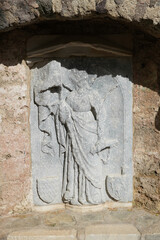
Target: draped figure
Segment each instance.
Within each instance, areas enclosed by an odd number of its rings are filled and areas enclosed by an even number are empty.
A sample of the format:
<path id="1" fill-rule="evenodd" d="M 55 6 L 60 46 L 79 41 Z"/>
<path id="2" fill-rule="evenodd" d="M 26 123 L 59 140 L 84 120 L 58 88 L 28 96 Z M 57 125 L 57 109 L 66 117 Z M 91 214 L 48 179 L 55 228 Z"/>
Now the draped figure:
<path id="1" fill-rule="evenodd" d="M 43 151 L 54 155 L 54 145 L 52 142 L 52 137 L 50 129 L 52 126 L 46 122 L 48 117 L 52 117 L 55 125 L 59 147 L 59 154 L 63 156 L 63 175 L 62 198 L 64 202 L 77 205 L 82 204 L 99 204 L 105 202 L 104 181 L 102 172 L 103 166 L 107 161 L 107 157 L 109 156 L 110 147 L 115 144 L 115 141 L 106 139 L 104 135 L 105 122 L 107 117 L 104 105 L 104 99 L 101 98 L 97 91 L 92 88 L 88 83 L 86 75 L 82 71 L 78 74 L 78 78 L 74 83 L 74 89 L 69 92 L 67 96 L 63 99 L 63 88 L 65 88 L 64 84 L 61 83 L 53 84 L 50 94 L 54 93 L 56 97 L 54 103 L 47 100 L 40 95 L 45 95 L 45 91 L 49 91 L 43 89 L 35 90 L 35 101 L 39 107 L 39 129 L 44 132 Z"/>

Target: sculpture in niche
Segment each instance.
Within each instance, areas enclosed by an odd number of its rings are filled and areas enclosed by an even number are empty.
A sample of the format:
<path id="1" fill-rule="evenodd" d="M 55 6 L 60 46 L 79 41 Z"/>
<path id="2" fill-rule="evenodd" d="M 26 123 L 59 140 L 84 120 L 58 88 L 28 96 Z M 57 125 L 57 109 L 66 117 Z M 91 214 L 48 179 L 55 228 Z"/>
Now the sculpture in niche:
<path id="1" fill-rule="evenodd" d="M 42 151 L 45 153 L 50 154 L 54 157 L 55 152 L 54 143 L 52 140 L 52 133 L 51 129 L 53 125 L 48 122 L 48 118 L 52 118 L 54 126 L 56 130 L 57 140 L 59 147 L 59 158 L 63 165 L 62 201 L 75 205 L 84 204 L 99 204 L 106 201 L 103 175 L 102 173 L 103 165 L 106 164 L 110 153 L 110 149 L 117 144 L 117 140 L 107 138 L 104 133 L 105 123 L 107 118 L 104 103 L 105 99 L 102 98 L 96 90 L 92 88 L 88 81 L 88 75 L 85 71 L 74 69 L 73 68 L 71 73 L 72 77 L 69 78 L 70 84 L 66 84 L 63 80 L 63 75 L 60 70 L 60 66 L 58 65 L 53 69 L 54 73 L 53 78 L 36 86 L 34 89 L 35 103 L 37 104 L 39 113 L 39 128 L 44 134 L 44 138 L 42 144 Z"/>
<path id="2" fill-rule="evenodd" d="M 46 63 L 40 64 L 36 68 L 32 69 L 31 96 L 31 129 L 32 163 L 33 189 L 33 197 L 35 205 L 57 204 L 62 202 L 79 205 L 91 204 L 96 204 L 115 201 L 122 202 L 127 202 L 132 201 L 132 182 L 132 85 L 131 80 L 131 65 L 128 59 L 84 58 L 71 58 L 65 59 L 60 59 Z"/>

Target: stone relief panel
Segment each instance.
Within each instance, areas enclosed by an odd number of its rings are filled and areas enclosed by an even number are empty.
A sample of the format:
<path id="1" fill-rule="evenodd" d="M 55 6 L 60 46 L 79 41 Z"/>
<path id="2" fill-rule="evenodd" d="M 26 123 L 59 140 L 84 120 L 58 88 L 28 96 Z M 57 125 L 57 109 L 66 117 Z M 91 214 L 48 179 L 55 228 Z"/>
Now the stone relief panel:
<path id="1" fill-rule="evenodd" d="M 31 100 L 31 135 L 32 157 L 33 195 L 35 205 L 41 205 L 61 203 L 68 203 L 74 205 L 85 205 L 100 204 L 109 201 L 113 201 L 128 202 L 132 201 L 132 105 L 131 62 L 129 58 L 119 58 L 115 59 L 99 58 L 89 58 L 80 57 L 76 58 L 60 59 L 44 63 L 32 69 Z"/>

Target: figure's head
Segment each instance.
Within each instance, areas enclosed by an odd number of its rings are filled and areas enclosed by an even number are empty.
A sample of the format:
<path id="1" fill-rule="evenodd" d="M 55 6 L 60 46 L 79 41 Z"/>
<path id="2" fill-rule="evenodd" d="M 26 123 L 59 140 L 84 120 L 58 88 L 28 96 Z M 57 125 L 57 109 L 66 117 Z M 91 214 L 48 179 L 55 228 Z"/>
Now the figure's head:
<path id="1" fill-rule="evenodd" d="M 89 84 L 87 80 L 88 79 L 83 78 L 85 79 L 80 79 L 76 84 L 76 88 L 79 89 L 86 89 L 90 88 Z"/>
<path id="2" fill-rule="evenodd" d="M 88 81 L 88 74 L 84 71 L 78 71 L 77 69 L 73 69 L 72 72 L 74 77 L 75 78 L 71 80 L 74 82 L 75 88 L 76 89 L 85 89 L 90 87 Z"/>

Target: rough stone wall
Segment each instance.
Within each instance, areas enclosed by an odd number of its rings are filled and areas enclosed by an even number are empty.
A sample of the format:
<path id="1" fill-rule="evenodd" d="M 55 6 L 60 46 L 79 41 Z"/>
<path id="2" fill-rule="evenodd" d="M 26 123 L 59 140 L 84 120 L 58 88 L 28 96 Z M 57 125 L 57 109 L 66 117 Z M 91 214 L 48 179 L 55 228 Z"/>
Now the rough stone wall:
<path id="1" fill-rule="evenodd" d="M 66 25 L 67 29 L 71 29 L 69 24 L 64 23 L 61 25 L 59 21 L 58 27 L 50 23 L 50 31 L 45 25 L 35 26 L 29 30 L 18 30 L 6 33 L 1 33 L 0 40 L 0 132 L 1 136 L 0 141 L 0 214 L 15 213 L 30 211 L 32 207 L 31 172 L 30 143 L 29 106 L 30 72 L 25 62 L 26 54 L 26 42 L 28 37 L 34 34 L 47 34 L 47 31 L 53 34 L 54 29 L 59 33 L 60 28 L 63 34 Z M 142 207 L 152 212 L 156 213 L 160 212 L 160 143 L 160 100 L 159 96 L 160 90 L 160 69 L 159 65 L 160 59 L 160 44 L 158 40 L 135 31 L 132 29 L 134 41 L 133 58 L 133 80 L 134 84 L 133 89 L 134 103 L 133 110 L 134 132 L 134 146 L 133 150 L 134 172 L 134 205 Z M 90 22 L 90 25 L 84 24 L 86 31 L 79 23 L 74 27 L 78 34 L 83 33 L 83 34 L 95 31 L 101 34 L 111 31 L 120 31 L 119 23 L 114 23 L 114 28 L 109 21 L 110 28 L 106 27 L 105 23 L 99 24 L 97 20 L 97 25 Z M 126 31 L 126 27 L 122 26 L 122 31 Z M 71 23 L 73 31 L 74 29 L 73 24 Z M 95 27 L 93 31 L 92 26 Z"/>
<path id="2" fill-rule="evenodd" d="M 30 168 L 31 163 L 30 156 L 30 140 L 29 117 L 29 70 L 24 61 L 22 61 L 25 49 L 24 40 L 24 36 L 15 34 L 7 34 L 3 37 L 1 37 L 0 44 L 0 215 L 3 215 L 7 213 L 20 212 L 30 208 L 31 198 L 31 182 L 30 177 L 31 173 Z"/>
<path id="3" fill-rule="evenodd" d="M 160 70 L 159 66 L 160 46 L 158 42 L 153 40 L 147 41 L 142 36 L 136 39 L 134 52 L 133 71 L 134 76 L 133 79 L 134 83 L 133 94 L 134 97 L 133 102 L 134 104 L 133 109 L 134 131 L 134 147 L 133 151 L 134 157 L 134 170 L 135 174 L 134 181 L 134 200 L 136 206 L 141 206 L 155 213 L 160 213 L 160 143 L 160 96 L 159 98 L 160 90 Z"/>
<path id="4" fill-rule="evenodd" d="M 129 21 L 134 21 L 139 22 L 143 20 L 142 26 L 144 23 L 147 28 L 154 31 L 156 34 L 160 35 L 160 29 L 158 25 L 160 21 L 160 0 L 96 0 L 34 0 L 14 0 L 14 5 L 12 0 L 0 0 L 0 31 L 5 30 L 9 28 L 30 23 L 34 21 L 40 21 L 44 19 L 48 19 L 71 18 L 80 19 L 85 18 L 96 15 L 108 16 L 112 18 L 117 18 Z M 152 30 L 152 24 L 157 25 L 157 31 L 155 26 Z M 145 21 L 146 20 L 152 20 L 150 21 Z"/>

